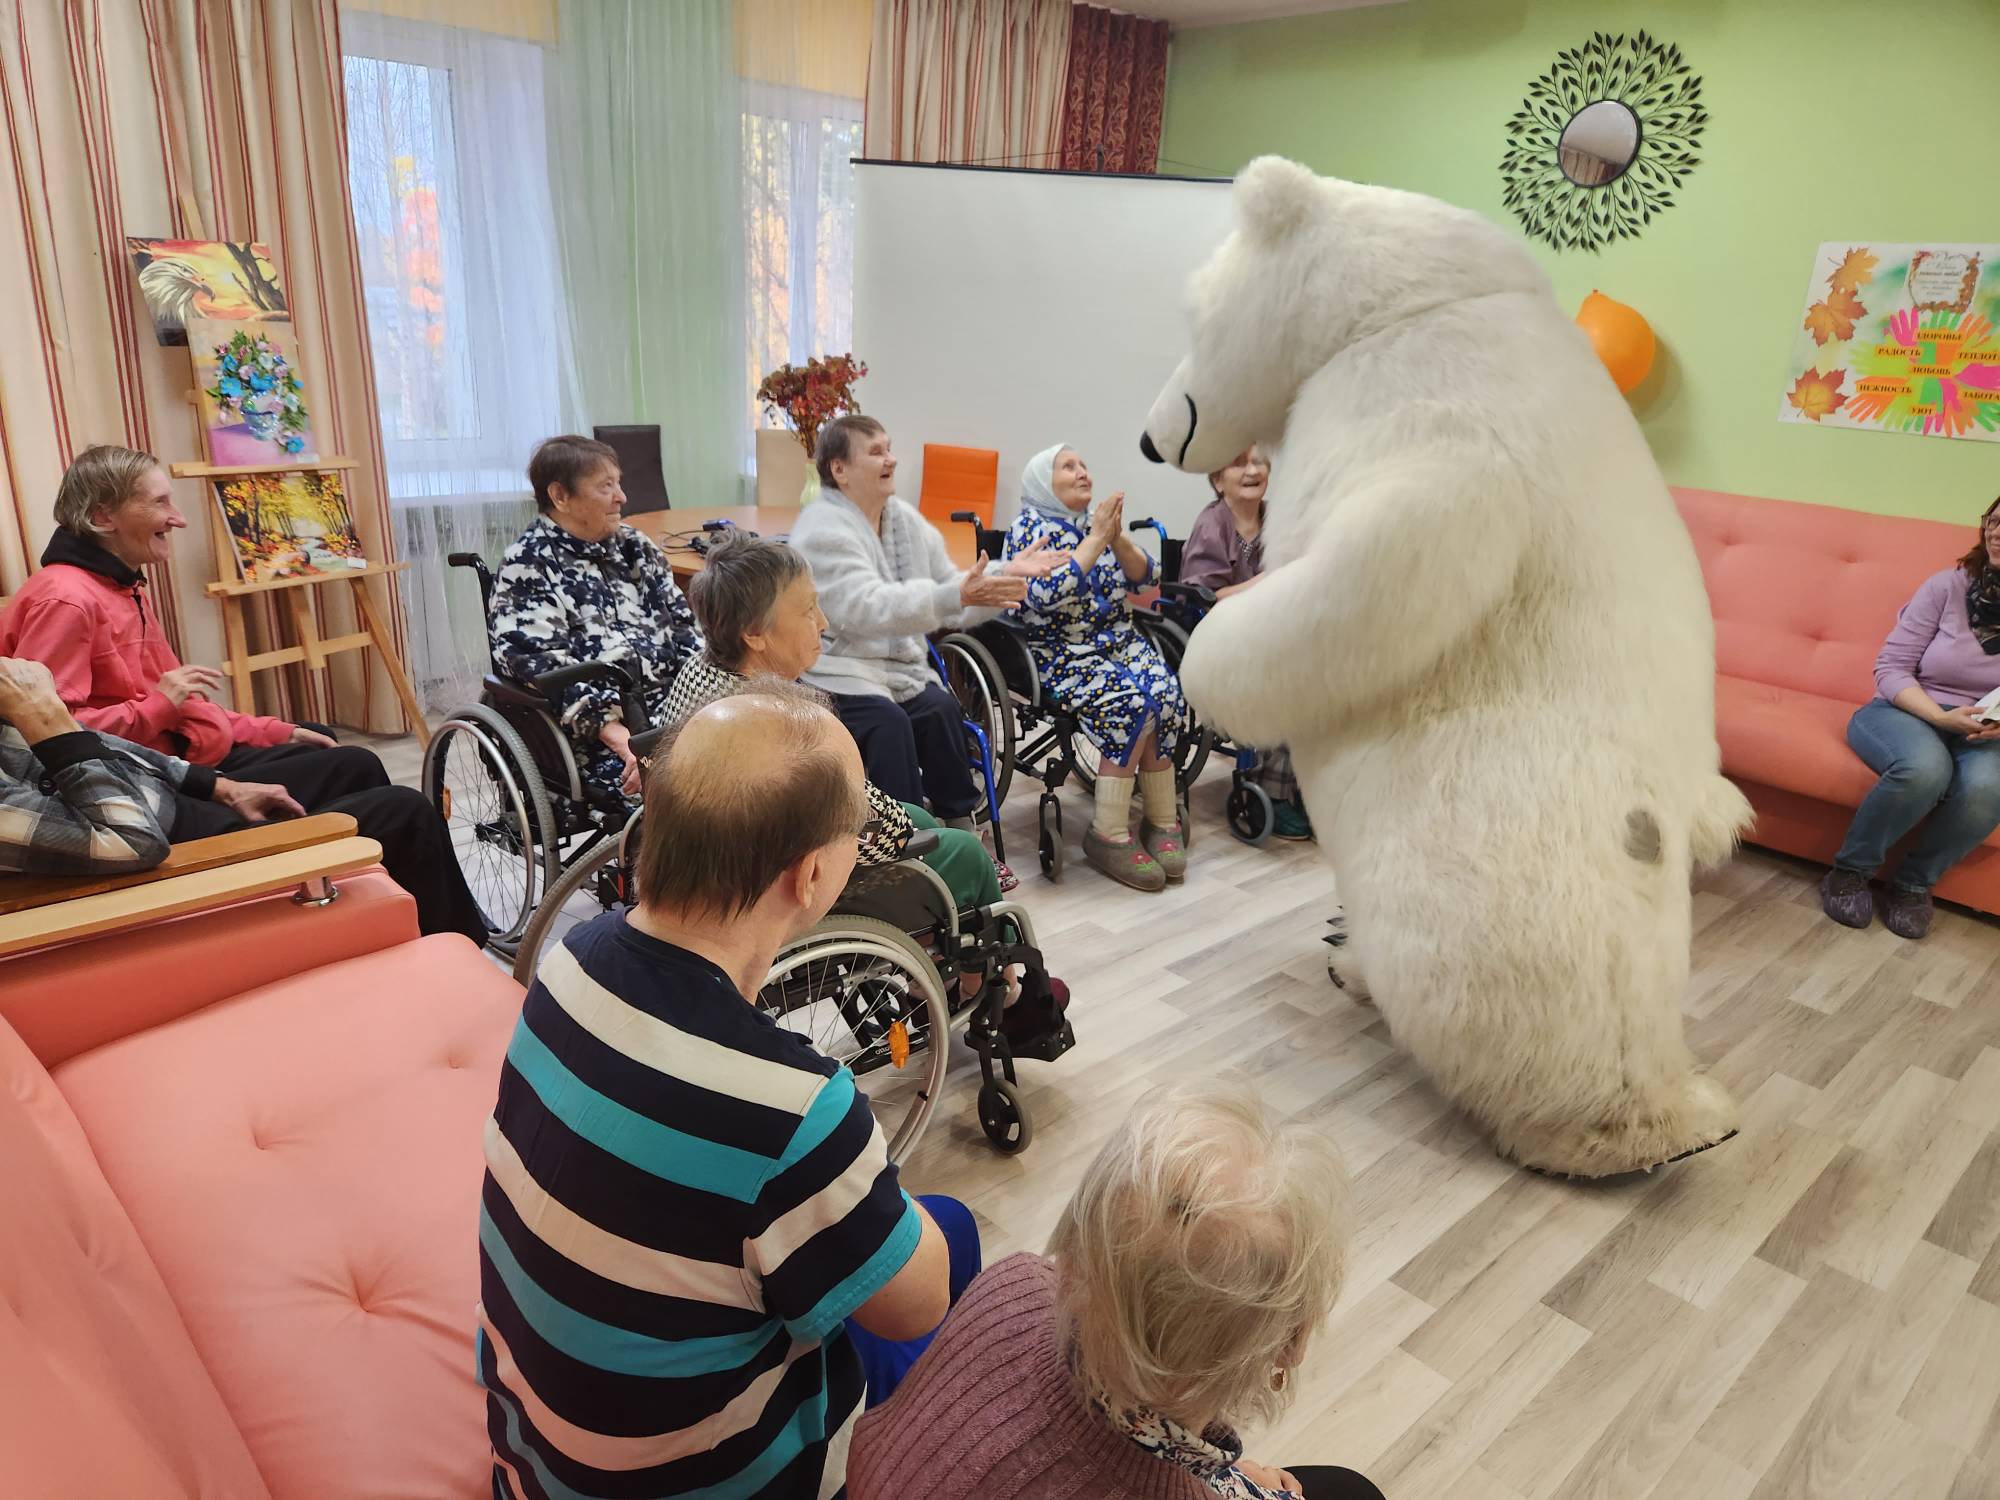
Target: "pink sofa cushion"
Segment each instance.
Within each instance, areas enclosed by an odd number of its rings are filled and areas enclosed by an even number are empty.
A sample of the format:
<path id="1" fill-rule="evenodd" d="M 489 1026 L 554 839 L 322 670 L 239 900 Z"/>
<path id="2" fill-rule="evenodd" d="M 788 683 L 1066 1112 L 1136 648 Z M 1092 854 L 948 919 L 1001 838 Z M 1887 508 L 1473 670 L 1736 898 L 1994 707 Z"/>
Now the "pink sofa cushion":
<path id="1" fill-rule="evenodd" d="M 473 1347 L 482 1134 L 522 995 L 519 987 L 461 937 L 440 935 L 328 965 L 70 1060 L 54 1074 L 145 1243 L 275 1500 L 401 1495 L 487 1497 L 490 1467 Z"/>
<path id="2" fill-rule="evenodd" d="M 1857 705 L 1720 674 L 1716 682 L 1717 735 L 1725 770 L 1732 776 L 1855 808 L 1875 783 L 1876 777 L 1848 746 L 1844 731 Z"/>
<path id="3" fill-rule="evenodd" d="M 1715 621 L 1718 672 L 1859 707 L 1874 696 L 1873 664 L 1898 613 L 1924 579 L 1949 565 L 1972 545 L 1977 533 L 1970 519 L 1962 526 L 1702 490 L 1675 489 L 1675 498 L 1696 546 Z"/>
<path id="4" fill-rule="evenodd" d="M 106 1183 L 71 1109 L 24 1043 L 0 1020 L 0 1471 L 0 1491 L 19 1496 L 115 1496 L 122 1500 L 261 1500 L 269 1494 L 132 1223 Z"/>
<path id="5" fill-rule="evenodd" d="M 200 911 L 178 919 L 0 960 L 0 1014 L 49 1068 L 111 1040 L 190 1013 L 216 1001 L 335 960 L 411 941 L 418 936 L 415 901 L 378 868 L 337 880 L 338 899 L 324 908 L 300 906 L 287 894 Z M 143 985 L 129 981 L 136 972 L 147 976 Z"/>

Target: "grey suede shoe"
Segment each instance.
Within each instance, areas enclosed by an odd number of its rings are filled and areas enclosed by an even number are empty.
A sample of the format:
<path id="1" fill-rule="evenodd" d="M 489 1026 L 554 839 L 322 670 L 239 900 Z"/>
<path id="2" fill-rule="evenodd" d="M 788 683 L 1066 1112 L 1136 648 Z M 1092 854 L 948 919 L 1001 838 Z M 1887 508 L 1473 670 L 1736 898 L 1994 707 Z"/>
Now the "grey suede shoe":
<path id="1" fill-rule="evenodd" d="M 1855 872 L 1834 867 L 1821 882 L 1822 907 L 1826 915 L 1843 925 L 1859 929 L 1867 928 L 1872 922 L 1875 912 L 1875 902 L 1866 877 Z"/>
<path id="2" fill-rule="evenodd" d="M 1141 822 L 1141 840 L 1145 848 L 1159 865 L 1170 884 L 1184 879 L 1186 871 L 1185 837 L 1179 820 L 1170 828 L 1159 827 L 1149 822 Z"/>
<path id="3" fill-rule="evenodd" d="M 1102 835 L 1094 827 L 1086 831 L 1083 844 L 1086 860 L 1111 878 L 1133 889 L 1149 892 L 1164 891 L 1167 874 L 1142 844 L 1135 840 L 1116 842 Z"/>
<path id="4" fill-rule="evenodd" d="M 1881 904 L 1884 925 L 1897 936 L 1910 940 L 1920 940 L 1928 934 L 1935 914 L 1932 898 L 1928 891 L 1907 889 L 1893 885 L 1886 887 Z"/>

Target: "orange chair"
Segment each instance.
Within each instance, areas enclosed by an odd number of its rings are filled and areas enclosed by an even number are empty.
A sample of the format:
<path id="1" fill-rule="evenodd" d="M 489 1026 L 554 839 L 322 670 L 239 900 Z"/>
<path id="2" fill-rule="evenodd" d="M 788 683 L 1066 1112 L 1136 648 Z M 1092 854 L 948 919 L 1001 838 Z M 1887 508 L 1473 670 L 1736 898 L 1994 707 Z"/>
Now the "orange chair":
<path id="1" fill-rule="evenodd" d="M 1873 663 L 1902 606 L 1925 578 L 1951 564 L 1971 544 L 1972 527 L 1702 490 L 1676 488 L 1673 493 L 1698 553 L 1715 623 L 1717 732 L 1723 771 L 1743 789 L 1757 815 L 1748 842 L 1828 864 L 1876 776 L 1845 743 L 1846 724 L 1855 709 L 1875 696 Z M 1940 898 L 2000 914 L 2000 832 L 1947 873 L 1935 891 Z"/>
<path id="2" fill-rule="evenodd" d="M 955 531 L 951 518 L 953 512 L 971 510 L 979 516 L 981 526 L 992 527 L 997 488 L 998 452 L 993 450 L 925 444 L 919 511 L 949 536 Z"/>

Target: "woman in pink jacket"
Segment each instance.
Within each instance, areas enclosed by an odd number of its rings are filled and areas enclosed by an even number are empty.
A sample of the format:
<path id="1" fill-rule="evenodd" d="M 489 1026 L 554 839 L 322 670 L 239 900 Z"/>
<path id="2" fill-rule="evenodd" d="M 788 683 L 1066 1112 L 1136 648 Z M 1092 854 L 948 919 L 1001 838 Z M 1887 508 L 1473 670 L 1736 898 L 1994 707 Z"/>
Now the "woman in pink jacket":
<path id="1" fill-rule="evenodd" d="M 168 478 L 151 455 L 102 444 L 80 453 L 63 477 L 53 511 L 58 528 L 41 557 L 42 565 L 0 616 L 0 655 L 37 660 L 49 667 L 61 696 L 80 724 L 216 770 L 228 777 L 283 785 L 309 812 L 337 797 L 390 783 L 378 757 L 364 748 L 339 746 L 324 729 L 230 711 L 212 700 L 225 684 L 215 668 L 182 664 L 167 641 L 147 596 L 142 567 L 169 560 L 172 533 L 188 524 L 173 502 Z"/>

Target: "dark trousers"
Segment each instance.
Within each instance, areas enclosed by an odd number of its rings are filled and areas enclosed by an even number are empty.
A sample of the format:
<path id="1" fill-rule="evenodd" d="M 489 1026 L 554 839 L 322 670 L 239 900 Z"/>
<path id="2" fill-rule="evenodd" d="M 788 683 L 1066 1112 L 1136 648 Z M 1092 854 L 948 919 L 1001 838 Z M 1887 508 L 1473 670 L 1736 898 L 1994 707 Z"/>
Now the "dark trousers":
<path id="1" fill-rule="evenodd" d="M 857 741 L 867 778 L 896 800 L 929 806 L 940 819 L 969 817 L 982 803 L 972 774 L 963 710 L 953 695 L 934 682 L 912 699 L 901 704 L 883 695 L 832 695 L 835 712 Z"/>
<path id="2" fill-rule="evenodd" d="M 411 788 L 389 785 L 385 783 L 314 801 L 292 786 L 293 795 L 313 813 L 345 813 L 356 818 L 359 835 L 376 840 L 383 848 L 383 865 L 392 879 L 415 899 L 422 934 L 459 932 L 483 947 L 489 932 L 463 877 L 444 823 L 421 793 Z M 177 794 L 173 837 L 178 840 L 206 837 L 254 825 L 225 806 Z M 279 781 L 259 767 L 252 773 L 231 779 Z M 349 754 L 345 747 L 337 751 L 306 749 L 305 756 L 332 756 Z M 353 752 L 365 757 L 380 774 L 380 763 L 368 751 Z"/>
<path id="3" fill-rule="evenodd" d="M 1345 1468 L 1326 1466 L 1289 1467 L 1289 1471 L 1301 1484 L 1305 1500 L 1384 1500 L 1382 1493 L 1374 1484 L 1354 1471 Z"/>
<path id="4" fill-rule="evenodd" d="M 282 785 L 310 814 L 328 810 L 323 803 L 358 792 L 390 786 L 390 777 L 374 752 L 358 746 L 319 747 L 303 745 L 256 747 L 238 745 L 215 767 L 218 775 L 239 781 Z"/>

